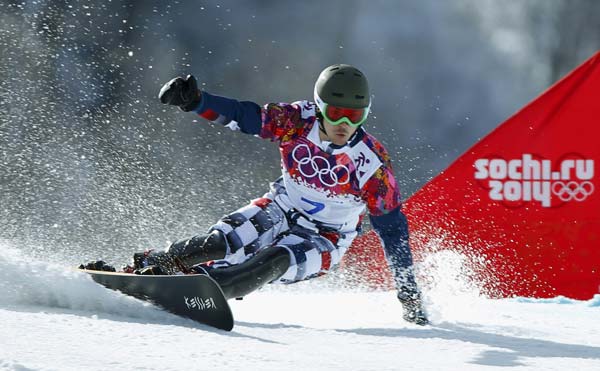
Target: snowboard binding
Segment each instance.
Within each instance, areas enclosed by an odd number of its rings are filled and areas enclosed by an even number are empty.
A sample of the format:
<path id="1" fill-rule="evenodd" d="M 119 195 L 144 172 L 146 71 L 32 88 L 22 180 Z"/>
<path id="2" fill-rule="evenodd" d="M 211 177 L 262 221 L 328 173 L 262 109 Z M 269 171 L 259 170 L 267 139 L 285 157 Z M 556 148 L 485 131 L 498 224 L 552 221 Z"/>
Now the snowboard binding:
<path id="1" fill-rule="evenodd" d="M 77 268 L 87 270 L 103 271 L 112 272 L 116 272 L 116 270 L 113 266 L 108 264 L 102 260 L 99 260 L 95 261 L 89 262 L 86 264 L 82 264 Z"/>

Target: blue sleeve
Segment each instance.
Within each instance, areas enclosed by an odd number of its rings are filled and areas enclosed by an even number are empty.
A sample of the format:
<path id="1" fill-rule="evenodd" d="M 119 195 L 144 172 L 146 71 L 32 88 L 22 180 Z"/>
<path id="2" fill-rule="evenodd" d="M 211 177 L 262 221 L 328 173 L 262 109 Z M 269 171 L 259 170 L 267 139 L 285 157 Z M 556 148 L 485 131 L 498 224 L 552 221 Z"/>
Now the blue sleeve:
<path id="1" fill-rule="evenodd" d="M 370 220 L 373 227 L 381 239 L 382 243 L 388 263 L 391 269 L 398 287 L 404 286 L 407 287 L 416 287 L 412 266 L 413 262 L 411 251 L 409 245 L 409 237 L 408 222 L 406 217 L 398 207 L 383 215 L 377 216 L 370 216 Z"/>
<path id="2" fill-rule="evenodd" d="M 248 101 L 240 101 L 233 99 L 215 95 L 202 91 L 201 96 L 201 101 L 199 105 L 194 111 L 203 117 L 209 120 L 229 127 L 234 130 L 239 130 L 245 133 L 256 135 L 260 133 L 262 125 L 261 112 L 261 108 L 258 104 Z"/>

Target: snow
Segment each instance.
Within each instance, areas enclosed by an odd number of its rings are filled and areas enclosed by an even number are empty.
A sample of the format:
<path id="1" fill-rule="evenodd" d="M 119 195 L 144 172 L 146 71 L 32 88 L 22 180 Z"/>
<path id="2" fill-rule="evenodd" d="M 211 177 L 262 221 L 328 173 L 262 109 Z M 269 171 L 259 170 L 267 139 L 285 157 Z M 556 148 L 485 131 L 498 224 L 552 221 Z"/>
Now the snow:
<path id="1" fill-rule="evenodd" d="M 316 281 L 287 286 L 270 286 L 239 301 L 230 301 L 237 324 L 232 332 L 216 330 L 165 312 L 146 303 L 99 286 L 86 275 L 57 264 L 39 261 L 34 262 L 0 242 L 0 370 L 95 370 L 118 369 L 154 370 L 489 370 L 509 367 L 513 370 L 599 370 L 600 363 L 600 295 L 586 302 L 560 298 L 540 300 L 523 298 L 492 300 L 480 297 L 461 282 L 445 281 L 426 289 L 427 308 L 432 318 L 432 325 L 421 327 L 404 322 L 401 317 L 401 307 L 392 292 L 374 292 L 333 288 Z M 438 277 L 448 276 L 442 272 Z"/>

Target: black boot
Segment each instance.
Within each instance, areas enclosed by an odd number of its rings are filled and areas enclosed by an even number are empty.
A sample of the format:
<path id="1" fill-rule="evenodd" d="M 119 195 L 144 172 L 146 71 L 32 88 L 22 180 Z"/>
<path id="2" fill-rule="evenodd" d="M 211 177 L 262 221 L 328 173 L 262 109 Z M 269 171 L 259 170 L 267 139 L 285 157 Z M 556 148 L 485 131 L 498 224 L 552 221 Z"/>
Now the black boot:
<path id="1" fill-rule="evenodd" d="M 236 298 L 240 298 L 279 278 L 286 272 L 290 265 L 290 254 L 287 249 L 275 246 L 270 246 L 260 251 L 255 255 L 243 263 L 225 267 L 215 267 L 204 264 L 193 267 L 193 269 L 199 273 L 206 273 L 218 283 L 222 289 L 227 299 Z"/>
<path id="2" fill-rule="evenodd" d="M 181 240 L 174 243 L 167 249 L 167 253 L 177 258 L 184 266 L 189 267 L 209 261 L 222 259 L 226 256 L 227 250 L 227 242 L 225 234 L 218 230 L 214 230 L 205 235 L 198 235 L 191 238 Z"/>
<path id="3" fill-rule="evenodd" d="M 86 264 L 82 264 L 77 268 L 87 270 L 104 271 L 115 272 L 116 270 L 114 267 L 108 264 L 101 260 L 90 262 Z"/>
<path id="4" fill-rule="evenodd" d="M 221 259 L 225 257 L 227 249 L 227 244 L 225 236 L 221 231 L 213 230 L 209 234 L 195 236 L 191 238 L 178 241 L 174 243 L 165 251 L 157 251 L 151 250 L 140 253 L 135 253 L 133 259 L 133 271 L 138 274 L 169 275 L 179 272 L 188 273 L 193 265 L 199 264 L 207 261 Z"/>
<path id="5" fill-rule="evenodd" d="M 429 321 L 425 312 L 423 306 L 421 295 L 417 288 L 410 288 L 402 287 L 398 292 L 397 296 L 403 307 L 403 318 L 408 322 L 414 323 L 423 326 L 429 324 Z"/>

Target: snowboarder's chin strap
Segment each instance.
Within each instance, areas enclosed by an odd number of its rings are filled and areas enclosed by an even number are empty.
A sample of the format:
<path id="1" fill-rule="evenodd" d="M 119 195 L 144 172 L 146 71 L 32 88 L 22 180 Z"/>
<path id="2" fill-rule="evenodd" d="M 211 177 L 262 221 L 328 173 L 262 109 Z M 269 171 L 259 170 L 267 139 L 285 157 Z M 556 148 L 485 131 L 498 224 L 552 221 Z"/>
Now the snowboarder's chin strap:
<path id="1" fill-rule="evenodd" d="M 328 135 L 327 134 L 324 127 L 324 118 L 322 113 L 317 108 L 316 117 L 318 121 L 320 131 L 326 135 Z"/>

